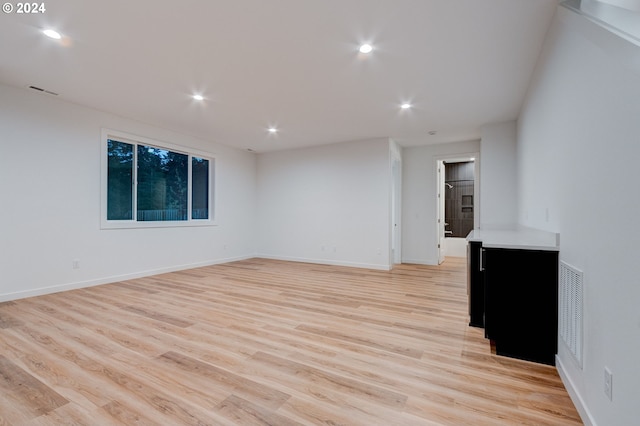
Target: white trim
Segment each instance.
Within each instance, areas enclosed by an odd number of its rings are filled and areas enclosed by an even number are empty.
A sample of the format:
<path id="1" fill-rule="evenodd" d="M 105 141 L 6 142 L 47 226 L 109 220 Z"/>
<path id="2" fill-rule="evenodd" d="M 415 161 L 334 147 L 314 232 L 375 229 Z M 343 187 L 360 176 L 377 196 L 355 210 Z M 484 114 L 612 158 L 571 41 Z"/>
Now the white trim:
<path id="1" fill-rule="evenodd" d="M 124 139 L 123 142 L 135 143 L 153 146 L 163 149 L 168 149 L 177 152 L 207 158 L 215 158 L 214 154 L 210 152 L 192 148 L 142 136 L 122 131 L 106 128 L 102 128 L 101 131 L 102 136 L 100 141 L 106 142 L 107 137 L 111 136 L 116 138 L 120 138 Z"/>
<path id="2" fill-rule="evenodd" d="M 256 257 L 252 255 L 243 256 L 224 258 L 209 261 L 178 265 L 170 267 L 160 268 L 127 274 L 112 276 L 91 280 L 55 285 L 31 290 L 0 294 L 0 302 L 10 301 L 37 296 L 90 287 L 100 285 L 119 282 L 139 278 L 172 272 L 191 269 L 208 266 L 250 259 Z"/>
<path id="3" fill-rule="evenodd" d="M 626 9 L 637 12 L 640 12 L 640 0 L 595 0 L 597 1 Z"/>
<path id="4" fill-rule="evenodd" d="M 436 197 L 435 210 L 436 224 L 435 222 L 436 232 L 435 243 L 436 251 L 439 257 L 439 250 L 437 247 L 440 242 L 440 230 L 437 221 L 439 213 L 439 205 L 441 201 L 437 195 L 440 191 L 438 184 L 438 167 L 440 161 L 458 162 L 467 161 L 474 161 L 474 198 L 473 202 L 474 212 L 474 229 L 478 229 L 480 225 L 480 205 L 481 201 L 480 186 L 480 151 L 455 154 L 444 154 L 432 156 L 432 160 L 435 165 L 433 175 L 436 187 Z M 444 181 L 444 174 L 443 176 L 443 183 Z"/>
<path id="5" fill-rule="evenodd" d="M 585 402 L 567 373 L 565 368 L 558 355 L 556 355 L 556 368 L 563 383 L 585 426 L 596 426 L 596 423 L 589 410 Z"/>
<path id="6" fill-rule="evenodd" d="M 322 259 L 303 258 L 299 257 L 282 256 L 262 254 L 256 254 L 255 257 L 258 258 L 287 261 L 316 264 L 338 266 L 342 266 L 366 269 L 371 269 L 389 271 L 392 269 L 391 265 L 371 264 L 355 262 L 341 261 Z"/>
<path id="7" fill-rule="evenodd" d="M 101 193 L 100 224 L 100 229 L 129 229 L 215 226 L 217 225 L 216 217 L 217 197 L 216 160 L 216 156 L 209 152 L 190 148 L 116 130 L 106 128 L 102 128 L 100 142 L 101 164 L 101 176 L 100 189 Z M 192 178 L 192 173 L 191 157 L 203 158 L 209 161 L 209 219 L 191 219 L 192 195 L 191 183 L 188 187 L 188 210 L 189 214 L 187 220 L 181 221 L 137 221 L 136 203 L 137 195 L 136 174 L 137 152 L 134 148 L 134 163 L 133 167 L 134 173 L 133 195 L 134 204 L 132 220 L 107 220 L 107 182 L 108 164 L 107 143 L 108 139 L 115 139 L 119 141 L 135 145 L 143 145 L 175 152 L 189 156 L 188 167 L 189 183 Z"/>
<path id="8" fill-rule="evenodd" d="M 402 264 L 402 194 L 403 164 L 402 151 L 395 141 L 390 140 L 389 173 L 390 178 L 389 195 L 389 216 L 390 222 L 389 247 L 390 265 Z M 395 164 L 397 175 L 394 173 L 394 166 Z"/>
<path id="9" fill-rule="evenodd" d="M 640 47 L 640 11 L 636 10 L 637 4 L 628 4 L 629 8 L 625 8 L 622 4 L 618 5 L 611 4 L 611 0 L 607 1 L 599 0 L 564 0 L 559 3 L 565 8 L 573 11 L 599 26 Z M 623 3 L 619 0 L 616 3 Z"/>
<path id="10" fill-rule="evenodd" d="M 436 266 L 438 265 L 437 260 L 431 259 L 423 260 L 425 259 L 409 259 L 403 258 L 403 264 L 414 264 L 430 266 Z"/>

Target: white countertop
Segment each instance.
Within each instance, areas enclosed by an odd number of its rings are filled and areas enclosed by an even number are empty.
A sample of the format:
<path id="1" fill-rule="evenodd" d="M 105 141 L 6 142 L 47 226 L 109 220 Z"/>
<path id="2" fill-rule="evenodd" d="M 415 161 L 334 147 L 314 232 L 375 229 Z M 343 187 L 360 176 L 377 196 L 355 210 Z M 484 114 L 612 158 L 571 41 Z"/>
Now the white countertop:
<path id="1" fill-rule="evenodd" d="M 472 242 L 482 242 L 482 246 L 488 248 L 508 248 L 515 249 L 536 250 L 559 251 L 559 234 L 551 232 L 538 230 L 529 228 L 522 228 L 511 230 L 494 230 L 476 229 L 470 232 L 467 237 L 467 241 Z"/>

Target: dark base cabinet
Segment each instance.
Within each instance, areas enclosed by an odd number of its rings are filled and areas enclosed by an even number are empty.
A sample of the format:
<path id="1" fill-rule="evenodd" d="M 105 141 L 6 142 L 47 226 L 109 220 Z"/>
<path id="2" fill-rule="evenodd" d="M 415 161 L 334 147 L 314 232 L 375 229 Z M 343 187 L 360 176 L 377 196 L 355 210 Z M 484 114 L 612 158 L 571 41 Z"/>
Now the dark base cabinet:
<path id="1" fill-rule="evenodd" d="M 484 327 L 484 291 L 484 274 L 481 268 L 481 260 L 482 242 L 469 242 L 467 249 L 468 297 L 469 301 L 469 312 L 470 320 L 469 325 L 476 327 Z"/>
<path id="2" fill-rule="evenodd" d="M 484 248 L 482 252 L 484 267 L 484 324 L 486 336 L 495 342 L 496 354 L 547 364 L 554 365 L 557 350 L 558 306 L 558 251 L 529 250 L 494 248 Z"/>

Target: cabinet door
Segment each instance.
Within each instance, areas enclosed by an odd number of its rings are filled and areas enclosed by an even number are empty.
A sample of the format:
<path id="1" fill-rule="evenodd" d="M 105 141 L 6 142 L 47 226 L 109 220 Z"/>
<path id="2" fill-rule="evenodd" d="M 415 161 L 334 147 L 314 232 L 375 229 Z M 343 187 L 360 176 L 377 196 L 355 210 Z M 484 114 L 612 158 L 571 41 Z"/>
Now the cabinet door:
<path id="1" fill-rule="evenodd" d="M 485 328 L 487 337 L 495 341 L 496 351 L 499 355 L 505 355 L 533 361 L 554 364 L 557 350 L 557 317 L 558 253 L 551 251 L 500 249 L 485 249 Z"/>

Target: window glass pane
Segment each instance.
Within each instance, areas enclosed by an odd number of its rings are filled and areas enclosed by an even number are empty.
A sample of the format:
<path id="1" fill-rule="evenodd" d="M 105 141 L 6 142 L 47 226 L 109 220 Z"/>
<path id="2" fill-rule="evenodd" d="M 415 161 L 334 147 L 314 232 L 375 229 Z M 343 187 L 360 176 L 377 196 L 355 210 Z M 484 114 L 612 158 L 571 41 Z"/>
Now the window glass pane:
<path id="1" fill-rule="evenodd" d="M 180 221 L 187 220 L 188 198 L 188 155 L 148 146 L 138 145 L 137 174 L 137 221 Z"/>
<path id="2" fill-rule="evenodd" d="M 192 219 L 209 219 L 209 160 L 195 157 L 192 157 Z"/>
<path id="3" fill-rule="evenodd" d="M 108 140 L 107 196 L 107 220 L 133 220 L 133 188 L 132 184 L 133 174 L 133 161 L 134 153 L 132 144 L 112 140 Z"/>

